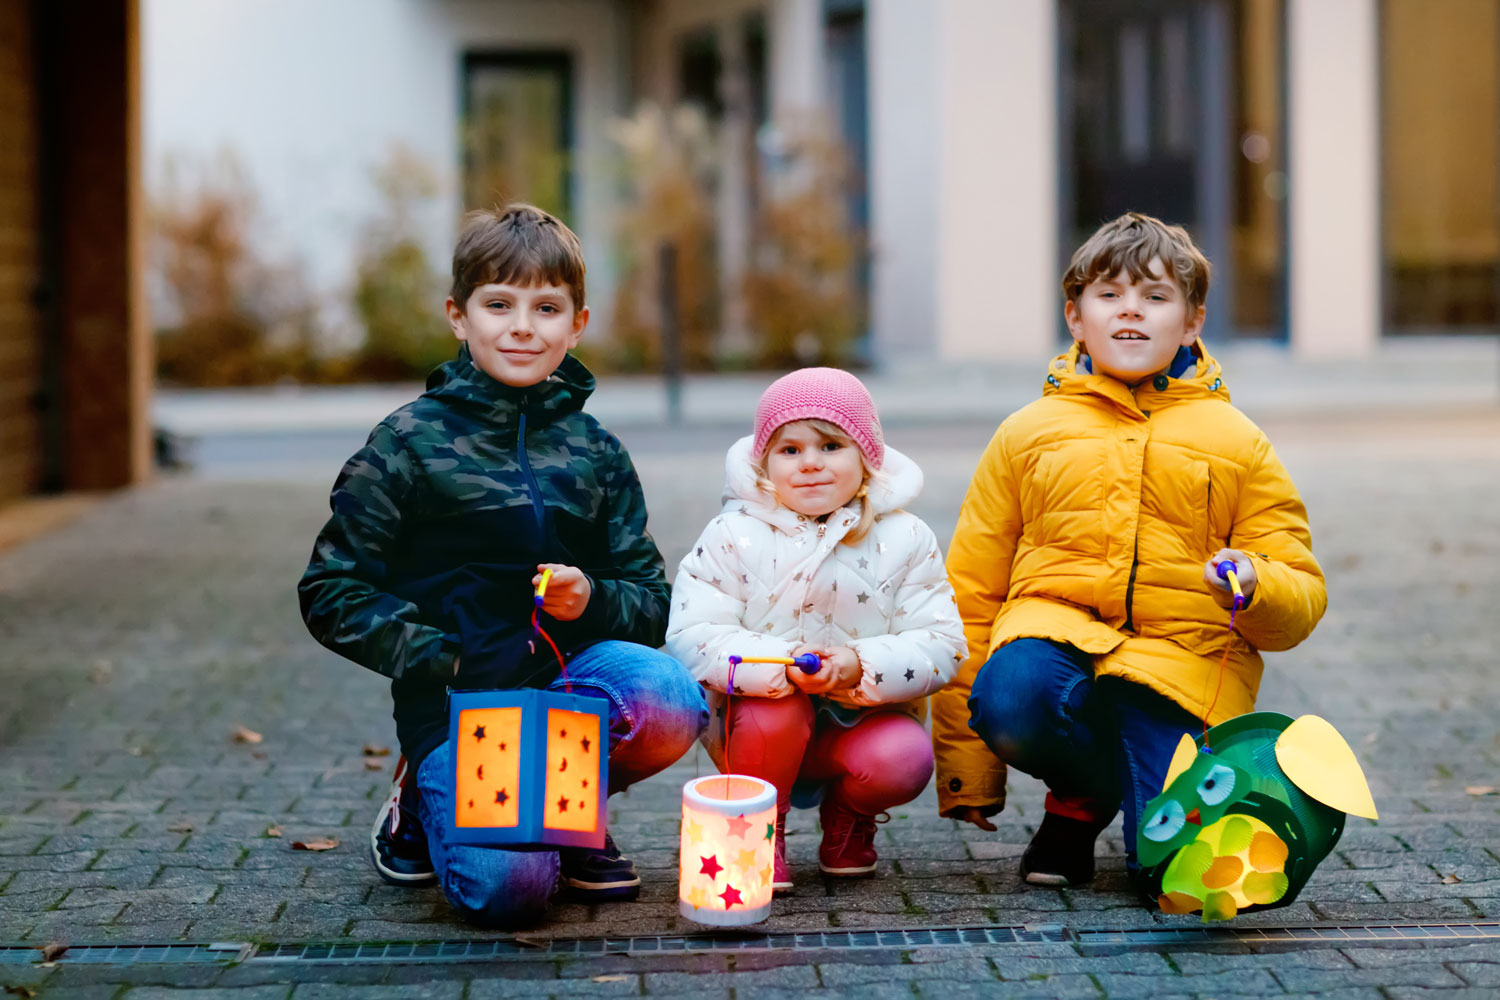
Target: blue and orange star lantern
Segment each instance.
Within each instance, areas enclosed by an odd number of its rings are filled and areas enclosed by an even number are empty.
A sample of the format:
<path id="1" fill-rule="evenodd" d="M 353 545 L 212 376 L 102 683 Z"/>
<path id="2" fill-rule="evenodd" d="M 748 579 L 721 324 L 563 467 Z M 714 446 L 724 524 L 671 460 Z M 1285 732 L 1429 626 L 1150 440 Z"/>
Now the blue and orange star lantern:
<path id="1" fill-rule="evenodd" d="M 553 850 L 559 847 L 604 847 L 608 785 L 608 702 L 600 698 L 533 689 L 454 692 L 450 698 L 449 738 L 455 757 L 455 798 L 450 843 L 495 846 L 516 850 Z M 545 571 L 536 592 L 532 619 L 533 633 L 557 649 L 537 619 L 551 571 Z M 567 668 L 558 654 L 565 682 Z"/>

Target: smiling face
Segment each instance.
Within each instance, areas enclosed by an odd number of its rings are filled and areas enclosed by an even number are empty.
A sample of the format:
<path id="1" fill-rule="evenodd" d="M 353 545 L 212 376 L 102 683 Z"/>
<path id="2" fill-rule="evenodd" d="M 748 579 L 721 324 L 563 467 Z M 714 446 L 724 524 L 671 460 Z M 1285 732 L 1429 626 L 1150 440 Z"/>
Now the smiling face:
<path id="1" fill-rule="evenodd" d="M 1186 296 L 1158 256 L 1147 264 L 1148 276 L 1136 281 L 1124 270 L 1092 280 L 1064 310 L 1070 332 L 1091 357 L 1095 373 L 1107 375 L 1132 385 L 1167 369 L 1179 348 L 1191 344 L 1200 335 L 1205 307 L 1190 308 Z"/>
<path id="2" fill-rule="evenodd" d="M 795 512 L 811 517 L 820 517 L 847 505 L 857 494 L 865 479 L 865 470 L 860 451 L 851 441 L 826 434 L 805 421 L 796 421 L 784 425 L 773 434 L 768 444 L 765 459 L 766 471 L 779 503 Z"/>
<path id="3" fill-rule="evenodd" d="M 476 286 L 463 305 L 449 298 L 446 303 L 447 316 L 456 338 L 467 343 L 475 365 L 502 384 L 514 387 L 524 387 L 544 382 L 561 363 L 568 350 L 577 345 L 587 324 L 589 314 L 587 306 L 577 310 L 569 287 L 546 284 L 523 285 L 494 282 Z"/>

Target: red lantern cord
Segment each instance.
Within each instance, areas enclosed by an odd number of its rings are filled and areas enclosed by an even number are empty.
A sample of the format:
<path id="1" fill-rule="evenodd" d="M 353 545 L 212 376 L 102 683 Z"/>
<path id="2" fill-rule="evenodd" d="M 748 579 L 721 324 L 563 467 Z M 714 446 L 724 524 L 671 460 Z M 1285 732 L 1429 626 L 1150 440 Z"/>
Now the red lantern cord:
<path id="1" fill-rule="evenodd" d="M 1219 697 L 1228 656 L 1231 649 L 1237 611 L 1245 606 L 1246 601 L 1238 580 L 1236 563 L 1230 559 L 1224 559 L 1215 567 L 1217 575 L 1229 583 L 1233 597 L 1225 646 L 1218 667 L 1214 696 L 1203 716 L 1203 727 L 1204 749 L 1209 750 L 1208 735 L 1208 721 Z"/>
<path id="2" fill-rule="evenodd" d="M 566 664 L 557 646 L 551 637 L 541 626 L 539 616 L 544 599 L 546 589 L 552 575 L 552 569 L 544 569 L 534 594 L 534 605 L 531 616 L 532 635 L 542 637 L 552 650 L 559 664 L 561 678 L 564 683 L 566 693 L 571 694 L 571 684 L 566 673 Z"/>

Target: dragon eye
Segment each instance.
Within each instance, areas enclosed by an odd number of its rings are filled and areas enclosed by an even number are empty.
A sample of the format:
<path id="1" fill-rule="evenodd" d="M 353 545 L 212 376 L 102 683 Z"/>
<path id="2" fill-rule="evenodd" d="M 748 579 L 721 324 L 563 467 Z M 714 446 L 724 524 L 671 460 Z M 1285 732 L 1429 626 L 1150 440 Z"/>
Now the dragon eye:
<path id="1" fill-rule="evenodd" d="M 1233 791 L 1235 783 L 1235 775 L 1232 769 L 1223 765 L 1214 765 L 1197 787 L 1197 792 L 1206 805 L 1213 806 L 1223 803 Z"/>
<path id="2" fill-rule="evenodd" d="M 1169 840 L 1182 830 L 1186 822 L 1185 812 L 1181 804 L 1173 800 L 1167 800 L 1147 820 L 1143 830 L 1144 834 L 1149 840 L 1160 842 Z"/>

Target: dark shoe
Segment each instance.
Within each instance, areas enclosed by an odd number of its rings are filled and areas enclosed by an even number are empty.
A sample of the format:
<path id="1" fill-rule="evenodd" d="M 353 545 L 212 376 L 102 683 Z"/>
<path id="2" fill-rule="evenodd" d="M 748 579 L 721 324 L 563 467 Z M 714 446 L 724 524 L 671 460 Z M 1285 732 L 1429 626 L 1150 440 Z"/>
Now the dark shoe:
<path id="1" fill-rule="evenodd" d="M 824 873 L 840 876 L 854 876 L 872 873 L 876 867 L 877 855 L 873 845 L 878 818 L 849 810 L 831 792 L 824 799 L 820 807 L 820 821 L 823 828 L 823 834 L 819 849 L 819 867 Z"/>
<path id="2" fill-rule="evenodd" d="M 1019 872 L 1026 882 L 1036 885 L 1059 887 L 1082 885 L 1094 878 L 1094 844 L 1102 829 L 1100 825 L 1047 812 L 1022 857 Z"/>
<path id="3" fill-rule="evenodd" d="M 370 840 L 370 856 L 377 873 L 389 884 L 405 887 L 421 886 L 435 881 L 435 873 L 428 851 L 427 840 L 418 816 L 419 789 L 404 757 L 398 759 L 390 793 L 383 803 L 372 830 Z"/>
<path id="4" fill-rule="evenodd" d="M 574 898 L 586 902 L 630 901 L 636 899 L 639 894 L 641 882 L 631 861 L 618 850 L 610 834 L 606 833 L 604 848 L 597 850 L 582 848 L 564 848 L 559 851 L 562 881 Z"/>
<path id="5" fill-rule="evenodd" d="M 786 812 L 778 812 L 775 828 L 772 887 L 774 894 L 790 891 L 794 886 L 786 860 L 785 841 L 785 832 Z"/>

